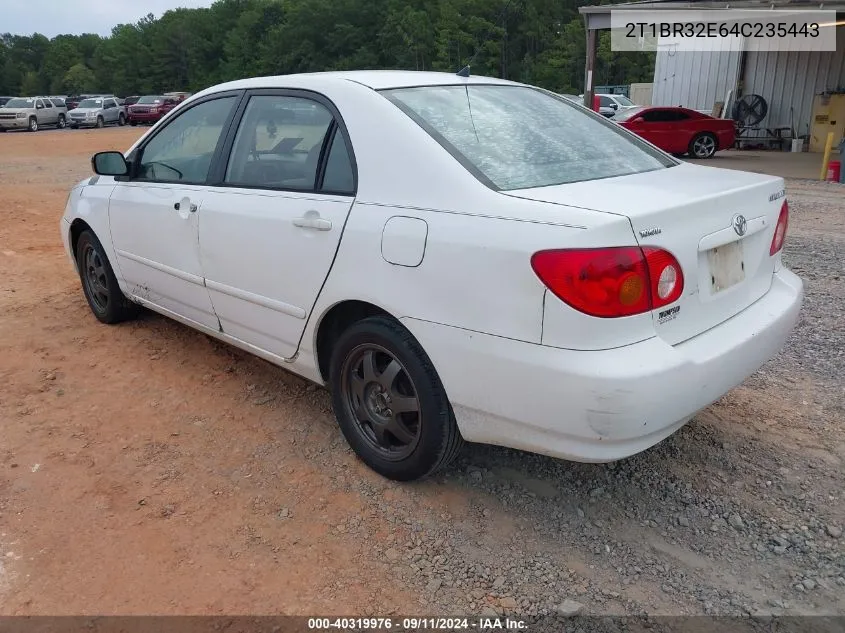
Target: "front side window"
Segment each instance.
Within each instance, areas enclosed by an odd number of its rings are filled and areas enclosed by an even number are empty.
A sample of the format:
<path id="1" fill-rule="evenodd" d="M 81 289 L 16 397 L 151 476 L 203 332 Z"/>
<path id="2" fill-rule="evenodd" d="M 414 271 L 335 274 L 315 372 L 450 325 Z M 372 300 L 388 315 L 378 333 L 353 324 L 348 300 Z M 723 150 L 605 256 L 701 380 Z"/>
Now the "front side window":
<path id="1" fill-rule="evenodd" d="M 288 189 L 310 191 L 315 189 L 320 156 L 324 141 L 333 119 L 328 109 L 321 104 L 310 99 L 288 96 L 253 96 L 247 105 L 236 135 L 227 167 L 225 181 L 230 184 L 275 189 Z"/>
<path id="2" fill-rule="evenodd" d="M 185 111 L 171 121 L 144 146 L 140 154 L 137 177 L 141 179 L 174 182 L 203 183 L 207 178 L 213 156 L 235 101 L 235 97 L 224 97 L 199 104 Z"/>
<path id="3" fill-rule="evenodd" d="M 653 150 L 615 124 L 604 120 L 567 101 L 530 87 L 490 85 L 452 85 L 387 90 L 382 93 L 416 121 L 479 178 L 496 189 L 510 190 L 555 185 L 639 173 L 674 166 L 677 162 Z"/>

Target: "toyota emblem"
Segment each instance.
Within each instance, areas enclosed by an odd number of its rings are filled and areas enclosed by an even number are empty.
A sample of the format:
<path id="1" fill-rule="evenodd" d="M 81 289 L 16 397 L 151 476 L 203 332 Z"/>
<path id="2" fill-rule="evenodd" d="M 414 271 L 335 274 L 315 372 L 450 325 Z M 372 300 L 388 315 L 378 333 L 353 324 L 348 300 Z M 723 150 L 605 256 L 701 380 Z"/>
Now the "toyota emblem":
<path id="1" fill-rule="evenodd" d="M 747 223 L 746 219 L 743 215 L 739 214 L 733 217 L 732 224 L 734 230 L 739 237 L 745 235 L 747 228 Z"/>

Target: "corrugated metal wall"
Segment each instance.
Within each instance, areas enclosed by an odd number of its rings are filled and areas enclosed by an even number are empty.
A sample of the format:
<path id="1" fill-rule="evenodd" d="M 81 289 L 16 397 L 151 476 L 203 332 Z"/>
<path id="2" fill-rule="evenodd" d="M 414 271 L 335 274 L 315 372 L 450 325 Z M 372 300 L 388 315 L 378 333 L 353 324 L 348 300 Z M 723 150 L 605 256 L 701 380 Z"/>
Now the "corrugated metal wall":
<path id="1" fill-rule="evenodd" d="M 743 94 L 760 94 L 768 102 L 769 112 L 760 125 L 769 128 L 794 126 L 798 135 L 808 134 L 811 121 L 813 100 L 816 93 L 845 87 L 845 28 L 837 27 L 837 52 L 764 51 L 747 53 Z M 740 53 L 726 50 L 722 52 L 688 52 L 682 53 L 660 50 L 656 57 L 653 96 L 653 105 L 680 105 L 700 110 L 710 110 L 715 102 L 724 100 L 727 91 L 735 88 Z"/>
<path id="2" fill-rule="evenodd" d="M 760 125 L 768 128 L 794 126 L 798 135 L 808 134 L 811 121 L 813 100 L 816 93 L 845 86 L 845 29 L 837 28 L 837 52 L 801 52 L 795 51 L 775 52 L 771 51 L 749 52 L 746 61 L 744 94 L 758 94 L 765 98 L 769 106 L 769 113 Z"/>
<path id="3" fill-rule="evenodd" d="M 693 109 L 711 111 L 716 101 L 724 101 L 728 91 L 735 88 L 740 52 L 728 50 L 727 46 L 725 51 L 699 52 L 679 52 L 668 50 L 659 50 L 656 56 L 652 105 L 681 106 Z"/>

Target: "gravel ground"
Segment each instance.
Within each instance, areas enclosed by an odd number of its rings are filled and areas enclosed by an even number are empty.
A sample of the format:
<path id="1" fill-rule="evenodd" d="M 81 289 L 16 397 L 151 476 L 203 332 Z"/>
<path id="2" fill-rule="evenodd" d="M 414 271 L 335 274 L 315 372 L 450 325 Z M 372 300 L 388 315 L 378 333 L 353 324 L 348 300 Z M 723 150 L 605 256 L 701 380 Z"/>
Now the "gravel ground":
<path id="1" fill-rule="evenodd" d="M 154 314 L 114 329 L 95 324 L 58 242 L 56 223 L 70 184 L 85 175 L 92 150 L 128 146 L 139 131 L 122 129 L 36 135 L 4 135 L 9 152 L 0 154 L 7 217 L 0 232 L 0 421 L 0 614 L 112 613 L 471 614 L 491 615 L 768 615 L 845 614 L 845 427 L 845 347 L 843 265 L 845 210 L 839 185 L 790 181 L 791 225 L 784 260 L 806 280 L 806 305 L 797 329 L 779 356 L 669 439 L 633 458 L 609 465 L 576 464 L 495 447 L 469 446 L 451 469 L 431 481 L 402 486 L 379 478 L 356 461 L 333 422 L 328 394 L 279 369 Z M 612 630 L 617 623 L 592 621 L 581 630 Z"/>

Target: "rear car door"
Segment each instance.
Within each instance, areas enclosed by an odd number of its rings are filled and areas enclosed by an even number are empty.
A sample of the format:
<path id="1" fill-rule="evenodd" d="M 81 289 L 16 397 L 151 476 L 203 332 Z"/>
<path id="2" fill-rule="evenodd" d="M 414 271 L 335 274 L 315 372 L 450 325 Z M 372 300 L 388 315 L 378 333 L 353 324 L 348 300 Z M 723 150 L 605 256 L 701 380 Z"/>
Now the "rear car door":
<path id="1" fill-rule="evenodd" d="M 103 104 L 104 120 L 108 123 L 114 123 L 118 121 L 119 109 L 115 100 L 115 99 L 110 98 L 105 99 Z"/>
<path id="2" fill-rule="evenodd" d="M 52 125 L 56 123 L 58 117 L 57 110 L 48 99 L 38 99 L 36 107 L 38 110 L 38 121 L 39 125 Z"/>
<path id="3" fill-rule="evenodd" d="M 355 193 L 356 180 L 352 150 L 339 113 L 327 99 L 309 92 L 264 90 L 251 92 L 243 107 L 239 125 L 231 130 L 226 146 L 228 161 L 222 164 L 205 198 L 199 228 L 201 259 L 208 289 L 223 332 L 282 359 L 295 355 L 307 320 L 333 262 Z"/>
<path id="4" fill-rule="evenodd" d="M 129 156 L 132 166 L 130 179 L 119 179 L 111 196 L 109 211 L 111 235 L 120 271 L 134 296 L 165 311 L 214 330 L 219 329 L 208 292 L 205 288 L 198 243 L 198 227 L 212 162 L 234 115 L 239 93 L 220 93 L 195 103 L 163 126 Z"/>

